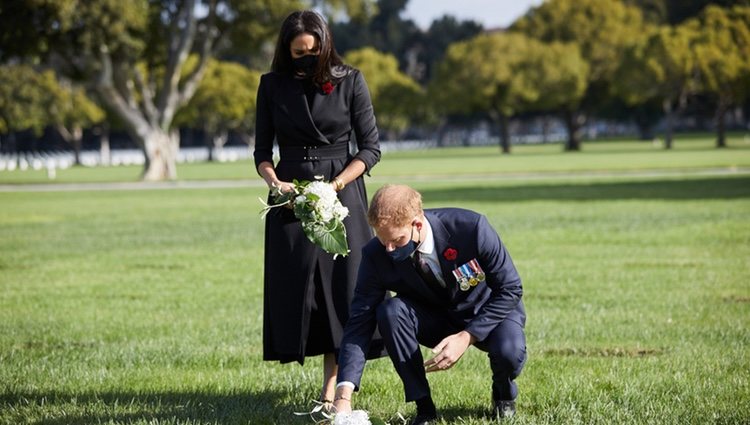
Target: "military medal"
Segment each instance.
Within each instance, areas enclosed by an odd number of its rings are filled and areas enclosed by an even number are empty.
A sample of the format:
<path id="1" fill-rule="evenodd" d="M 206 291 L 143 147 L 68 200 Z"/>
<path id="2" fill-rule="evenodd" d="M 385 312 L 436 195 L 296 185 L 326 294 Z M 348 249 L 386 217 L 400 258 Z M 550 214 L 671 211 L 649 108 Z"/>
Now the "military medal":
<path id="1" fill-rule="evenodd" d="M 479 265 L 478 261 L 476 259 L 472 259 L 469 263 L 470 267 L 471 267 L 475 274 L 476 279 L 480 282 L 485 281 L 486 277 L 485 273 L 483 271 Z"/>
<path id="2" fill-rule="evenodd" d="M 469 277 L 463 273 L 466 271 L 462 267 L 458 267 L 452 271 L 461 291 L 465 291 L 469 290 L 471 286 L 469 282 Z"/>
<path id="3" fill-rule="evenodd" d="M 469 287 L 473 287 L 477 285 L 479 281 L 476 279 L 475 274 L 472 269 L 469 265 L 469 262 L 459 267 L 461 271 L 463 276 L 465 276 L 466 282 Z"/>
<path id="4" fill-rule="evenodd" d="M 485 281 L 486 275 L 476 259 L 472 259 L 471 261 L 460 266 L 453 270 L 454 277 L 455 277 L 459 287 L 463 291 L 467 291 L 473 287 L 477 286 L 480 283 Z"/>
<path id="5" fill-rule="evenodd" d="M 459 281 L 459 286 L 462 291 L 467 291 L 470 289 L 470 285 L 469 280 L 465 279 L 467 278 L 462 278 L 460 282 Z"/>

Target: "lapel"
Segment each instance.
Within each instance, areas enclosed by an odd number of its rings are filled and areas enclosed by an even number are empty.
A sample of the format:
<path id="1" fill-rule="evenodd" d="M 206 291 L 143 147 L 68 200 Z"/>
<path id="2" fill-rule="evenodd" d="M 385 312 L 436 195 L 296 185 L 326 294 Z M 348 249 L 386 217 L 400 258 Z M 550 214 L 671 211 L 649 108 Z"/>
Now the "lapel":
<path id="1" fill-rule="evenodd" d="M 441 271 L 443 278 L 452 295 L 457 287 L 456 281 L 452 272 L 456 266 L 455 261 L 450 261 L 445 258 L 444 251 L 448 248 L 453 246 L 450 244 L 451 235 L 437 216 L 429 211 L 425 211 L 425 215 L 430 224 L 432 230 L 434 241 L 434 246 L 435 252 L 439 260 L 441 267 Z"/>
<path id="2" fill-rule="evenodd" d="M 314 123 L 310 109 L 307 102 L 302 83 L 298 80 L 287 76 L 282 76 L 282 80 L 279 86 L 278 94 L 276 101 L 281 110 L 285 112 L 290 120 L 295 123 L 298 127 L 318 141 L 325 144 L 330 144 L 330 142 L 319 130 Z M 319 93 L 314 96 L 318 97 Z"/>

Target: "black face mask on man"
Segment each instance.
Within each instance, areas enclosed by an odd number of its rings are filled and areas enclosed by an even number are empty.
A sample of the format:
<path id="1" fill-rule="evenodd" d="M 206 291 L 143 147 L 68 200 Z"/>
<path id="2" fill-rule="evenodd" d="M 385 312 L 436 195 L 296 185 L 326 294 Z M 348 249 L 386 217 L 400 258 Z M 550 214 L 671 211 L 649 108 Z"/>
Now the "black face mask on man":
<path id="1" fill-rule="evenodd" d="M 412 256 L 417 249 L 421 241 L 415 241 L 412 239 L 413 235 L 414 226 L 412 226 L 412 231 L 409 242 L 407 242 L 404 246 L 395 248 L 394 250 L 387 253 L 393 261 L 398 262 L 404 261 Z"/>
<path id="2" fill-rule="evenodd" d="M 291 59 L 296 73 L 308 77 L 312 76 L 317 66 L 319 55 L 305 55 L 300 57 Z"/>

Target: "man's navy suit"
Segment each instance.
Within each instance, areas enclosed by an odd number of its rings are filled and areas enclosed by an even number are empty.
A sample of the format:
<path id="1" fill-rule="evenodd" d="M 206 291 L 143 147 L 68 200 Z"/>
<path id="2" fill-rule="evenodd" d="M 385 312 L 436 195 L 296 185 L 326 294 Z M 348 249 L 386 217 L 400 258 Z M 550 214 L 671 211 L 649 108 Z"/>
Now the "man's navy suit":
<path id="1" fill-rule="evenodd" d="M 500 238 L 484 216 L 468 210 L 453 208 L 425 210 L 425 215 L 430 225 L 446 288 L 425 282 L 417 272 L 412 261 L 393 261 L 377 238 L 372 239 L 364 248 L 349 319 L 345 328 L 339 356 L 338 382 L 349 381 L 359 388 L 369 342 L 377 325 L 386 345 L 390 357 L 404 384 L 406 401 L 417 400 L 430 394 L 419 344 L 432 348 L 447 336 L 465 330 L 478 339 L 474 346 L 488 353 L 493 374 L 493 396 L 495 400 L 514 400 L 518 389 L 513 381 L 520 373 L 526 359 L 526 348 L 523 330 L 525 322 L 521 280 Z M 461 290 L 452 271 L 475 258 L 487 276 L 484 281 L 466 291 Z M 393 298 L 383 298 L 388 290 L 398 295 Z"/>

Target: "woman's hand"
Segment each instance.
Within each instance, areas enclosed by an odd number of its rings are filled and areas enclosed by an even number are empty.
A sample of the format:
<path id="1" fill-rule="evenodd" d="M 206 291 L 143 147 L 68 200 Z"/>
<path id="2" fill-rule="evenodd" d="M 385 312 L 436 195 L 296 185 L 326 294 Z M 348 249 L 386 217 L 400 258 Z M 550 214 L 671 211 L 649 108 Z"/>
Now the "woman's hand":
<path id="1" fill-rule="evenodd" d="M 293 190 L 294 190 L 294 185 L 293 183 L 281 181 L 279 180 L 280 181 L 275 181 L 271 183 L 269 189 L 272 190 L 279 190 L 283 193 L 289 192 Z"/>

